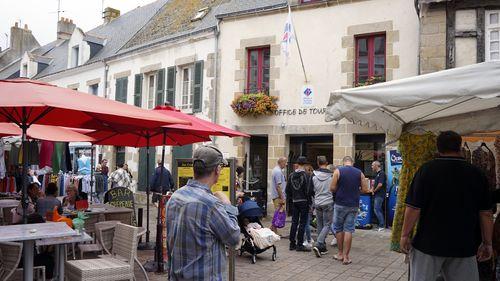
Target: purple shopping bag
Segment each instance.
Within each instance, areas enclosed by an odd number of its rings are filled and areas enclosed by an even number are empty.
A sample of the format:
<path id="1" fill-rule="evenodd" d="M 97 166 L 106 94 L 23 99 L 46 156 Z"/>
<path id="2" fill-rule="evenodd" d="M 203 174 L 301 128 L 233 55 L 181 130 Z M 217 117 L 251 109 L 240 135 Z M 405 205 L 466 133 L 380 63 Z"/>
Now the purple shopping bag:
<path id="1" fill-rule="evenodd" d="M 285 226 L 286 216 L 286 211 L 281 207 L 275 211 L 272 222 L 272 225 L 277 228 L 282 228 Z"/>

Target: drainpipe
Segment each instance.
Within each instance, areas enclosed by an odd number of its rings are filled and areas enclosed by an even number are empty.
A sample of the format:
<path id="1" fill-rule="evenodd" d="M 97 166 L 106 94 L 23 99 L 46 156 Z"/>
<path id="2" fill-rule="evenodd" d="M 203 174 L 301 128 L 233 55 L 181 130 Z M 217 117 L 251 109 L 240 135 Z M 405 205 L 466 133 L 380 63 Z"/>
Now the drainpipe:
<path id="1" fill-rule="evenodd" d="M 218 85 L 219 75 L 218 71 L 219 61 L 219 51 L 218 53 L 219 45 L 219 41 L 220 27 L 219 25 L 221 21 L 221 19 L 217 19 L 217 21 L 216 28 L 214 32 L 215 38 L 214 49 L 215 53 L 214 64 L 215 62 L 214 69 L 214 81 L 215 79 L 214 88 L 214 94 L 212 108 L 212 122 L 217 124 L 218 122 L 217 114 L 218 92 L 219 92 Z M 212 142 L 215 146 L 216 139 L 215 135 L 212 139 Z"/>
<path id="2" fill-rule="evenodd" d="M 104 98 L 108 98 L 108 90 L 107 92 L 108 84 L 108 80 L 107 80 L 109 69 L 109 65 L 105 62 L 107 61 L 103 61 L 104 67 L 104 80 L 103 78 L 104 86 L 103 84 L 104 90 Z"/>

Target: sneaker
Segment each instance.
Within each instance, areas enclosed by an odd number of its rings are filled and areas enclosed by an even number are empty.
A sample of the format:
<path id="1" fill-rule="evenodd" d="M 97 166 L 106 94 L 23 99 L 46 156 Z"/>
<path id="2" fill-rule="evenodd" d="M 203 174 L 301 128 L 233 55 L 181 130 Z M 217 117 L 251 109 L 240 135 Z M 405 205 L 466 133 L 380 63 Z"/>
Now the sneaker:
<path id="1" fill-rule="evenodd" d="M 312 250 L 308 247 L 302 246 L 297 246 L 296 251 L 301 252 L 309 252 Z"/>
<path id="2" fill-rule="evenodd" d="M 337 244 L 337 240 L 334 236 L 330 244 L 332 246 L 336 246 Z"/>
<path id="3" fill-rule="evenodd" d="M 314 253 L 316 256 L 316 257 L 321 258 L 321 253 L 319 248 L 317 247 L 313 247 L 312 249 Z"/>
<path id="4" fill-rule="evenodd" d="M 305 247 L 310 247 L 313 246 L 306 241 L 304 241 L 302 245 Z"/>
<path id="5" fill-rule="evenodd" d="M 328 250 L 326 248 L 324 249 L 320 249 L 320 254 L 323 255 L 324 255 L 328 254 Z"/>
<path id="6" fill-rule="evenodd" d="M 291 251 L 297 250 L 295 249 L 297 248 L 295 244 L 290 244 L 289 249 Z"/>
<path id="7" fill-rule="evenodd" d="M 379 232 L 381 232 L 385 230 L 385 228 L 381 227 L 380 227 L 376 230 Z"/>

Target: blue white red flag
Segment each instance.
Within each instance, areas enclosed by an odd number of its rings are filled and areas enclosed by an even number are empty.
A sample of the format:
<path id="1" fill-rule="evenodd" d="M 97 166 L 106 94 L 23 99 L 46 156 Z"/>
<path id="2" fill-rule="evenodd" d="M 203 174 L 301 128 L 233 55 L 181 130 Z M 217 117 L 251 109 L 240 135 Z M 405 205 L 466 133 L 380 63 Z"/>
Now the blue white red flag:
<path id="1" fill-rule="evenodd" d="M 284 31 L 281 43 L 281 47 L 282 51 L 285 56 L 285 63 L 287 66 L 290 55 L 290 46 L 295 37 L 294 32 L 293 23 L 292 25 L 291 10 L 289 5 L 288 9 L 289 8 L 287 19 L 285 23 Z"/>

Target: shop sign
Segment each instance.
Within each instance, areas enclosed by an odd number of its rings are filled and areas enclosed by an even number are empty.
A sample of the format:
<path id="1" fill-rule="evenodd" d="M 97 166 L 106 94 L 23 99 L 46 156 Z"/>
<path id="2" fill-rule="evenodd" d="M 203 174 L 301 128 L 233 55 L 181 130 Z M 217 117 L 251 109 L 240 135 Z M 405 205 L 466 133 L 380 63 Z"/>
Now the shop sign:
<path id="1" fill-rule="evenodd" d="M 326 108 L 318 108 L 314 107 L 316 108 L 303 108 L 283 109 L 278 109 L 275 113 L 276 116 L 283 116 L 304 115 L 324 115 L 326 112 Z"/>
<path id="2" fill-rule="evenodd" d="M 225 193 L 230 199 L 231 175 L 231 168 L 230 164 L 223 166 L 217 183 L 211 187 L 211 192 L 221 191 Z M 179 161 L 177 168 L 177 178 L 178 188 L 182 187 L 187 184 L 188 180 L 193 179 L 193 161 Z"/>
<path id="3" fill-rule="evenodd" d="M 396 150 L 391 150 L 390 153 L 390 157 L 391 165 L 401 165 L 403 162 L 401 154 Z"/>
<path id="4" fill-rule="evenodd" d="M 108 203 L 112 206 L 122 208 L 127 208 L 132 209 L 134 210 L 133 215 L 132 221 L 133 225 L 136 225 L 136 221 L 135 206 L 134 196 L 133 192 L 129 189 L 124 187 L 117 187 L 109 190 L 106 194 L 108 201 Z"/>
<path id="5" fill-rule="evenodd" d="M 313 99 L 314 91 L 312 87 L 312 86 L 307 85 L 302 88 L 301 97 L 302 102 L 302 106 L 307 107 L 309 107 L 313 105 Z"/>

